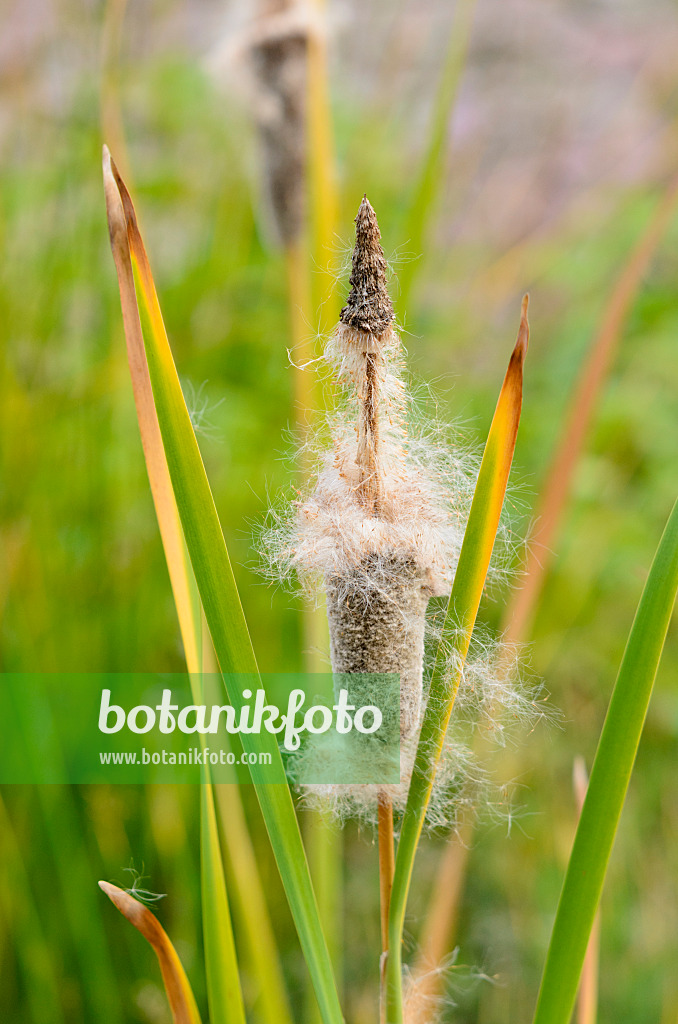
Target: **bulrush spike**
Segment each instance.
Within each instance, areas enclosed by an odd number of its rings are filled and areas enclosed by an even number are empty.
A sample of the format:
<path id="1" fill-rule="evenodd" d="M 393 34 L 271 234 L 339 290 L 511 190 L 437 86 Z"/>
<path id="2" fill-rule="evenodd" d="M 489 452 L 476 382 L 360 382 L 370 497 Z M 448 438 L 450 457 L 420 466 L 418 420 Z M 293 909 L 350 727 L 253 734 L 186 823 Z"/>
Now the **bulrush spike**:
<path id="1" fill-rule="evenodd" d="M 352 258 L 352 270 L 349 281 L 351 288 L 346 304 L 341 311 L 340 321 L 349 327 L 378 337 L 391 328 L 394 320 L 394 311 L 387 287 L 387 266 L 380 240 L 381 236 L 375 212 L 365 194 L 355 219 L 356 229 L 356 240 Z"/>
<path id="2" fill-rule="evenodd" d="M 332 476 L 319 480 L 318 497 L 331 513 L 341 534 L 354 536 L 352 558 L 343 557 L 341 542 L 333 554 L 333 568 L 325 577 L 331 660 L 339 686 L 347 688 L 353 700 L 358 701 L 356 675 L 399 675 L 401 738 L 410 740 L 416 733 L 421 713 L 425 610 L 433 589 L 427 556 L 417 552 L 417 540 L 403 542 L 401 498 L 417 519 L 420 512 L 429 520 L 436 517 L 422 493 L 418 473 L 403 486 L 402 468 L 406 458 L 403 407 L 407 397 L 400 374 L 400 341 L 394 329 L 394 311 L 387 287 L 387 270 L 376 213 L 365 195 L 355 218 L 356 230 L 349 295 L 326 353 L 353 394 L 356 421 L 354 439 L 337 438 Z"/>
<path id="3" fill-rule="evenodd" d="M 321 800 L 328 797 L 339 812 L 352 807 L 360 815 L 377 815 L 390 801 L 399 813 L 404 810 L 425 700 L 423 690 L 424 640 L 428 599 L 450 593 L 475 487 L 475 466 L 454 446 L 441 443 L 438 425 L 429 431 L 415 420 L 408 437 L 409 395 L 403 372 L 403 354 L 387 284 L 387 269 L 376 214 L 365 195 L 358 209 L 349 293 L 338 324 L 326 343 L 325 357 L 345 395 L 331 420 L 332 445 L 322 451 L 318 474 L 305 499 L 296 503 L 288 521 L 282 519 L 263 536 L 274 578 L 296 571 L 325 592 L 335 689 L 347 691 L 351 704 L 379 703 L 379 695 L 391 688 L 399 699 L 401 751 L 401 785 L 314 786 L 306 791 Z M 444 766 L 438 769 L 432 821 L 447 821 L 450 782 L 459 801 L 464 756 L 450 745 Z M 505 389 L 519 386 L 528 333 L 527 303 L 524 299 L 518 342 Z M 300 757 L 310 776 L 323 774 L 324 751 L 310 744 Z M 447 647 L 440 657 L 447 669 Z M 368 756 L 362 746 L 353 755 Z M 448 671 L 457 672 L 456 661 Z"/>

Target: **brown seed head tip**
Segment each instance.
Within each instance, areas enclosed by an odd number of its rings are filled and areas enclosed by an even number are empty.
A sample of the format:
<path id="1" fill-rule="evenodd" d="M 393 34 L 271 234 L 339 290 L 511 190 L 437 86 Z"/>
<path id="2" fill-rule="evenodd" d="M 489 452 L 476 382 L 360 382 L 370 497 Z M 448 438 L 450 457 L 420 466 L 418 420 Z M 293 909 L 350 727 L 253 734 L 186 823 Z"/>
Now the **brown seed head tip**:
<path id="1" fill-rule="evenodd" d="M 387 288 L 387 266 L 380 240 L 380 233 L 376 215 L 365 195 L 356 216 L 356 240 L 352 258 L 352 270 L 350 278 L 351 289 L 347 301 L 340 315 L 340 321 L 353 329 L 380 336 L 391 327 L 394 319 L 394 311 Z"/>

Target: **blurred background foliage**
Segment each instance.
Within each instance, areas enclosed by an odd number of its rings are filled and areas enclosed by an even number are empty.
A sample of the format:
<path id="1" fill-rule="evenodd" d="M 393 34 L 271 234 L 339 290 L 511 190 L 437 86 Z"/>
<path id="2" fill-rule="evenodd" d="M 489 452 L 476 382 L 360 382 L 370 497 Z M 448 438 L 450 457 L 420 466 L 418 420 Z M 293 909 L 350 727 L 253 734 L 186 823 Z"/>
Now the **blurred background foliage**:
<path id="1" fill-rule="evenodd" d="M 520 295 L 530 289 L 532 332 L 524 411 L 513 476 L 517 558 L 555 445 L 575 378 L 623 265 L 678 165 L 678 9 L 668 1 L 479 0 L 457 104 L 448 124 L 443 184 L 418 253 L 403 234 L 454 12 L 444 0 L 336 1 L 328 6 L 332 109 L 341 192 L 335 253 L 340 302 L 353 216 L 365 191 L 378 212 L 397 296 L 399 270 L 413 277 L 404 326 L 411 369 L 434 386 L 440 414 L 482 441 L 517 325 Z M 105 4 L 94 0 L 28 0 L 5 4 L 0 52 L 0 597 L 3 671 L 182 670 L 177 624 L 138 436 L 102 198 L 100 100 Z M 230 47 L 254 13 L 254 5 L 212 0 L 130 0 L 122 25 L 116 78 L 128 166 L 179 371 L 202 431 L 201 443 L 262 671 L 298 670 L 303 646 L 299 604 L 258 576 L 251 532 L 272 495 L 295 479 L 285 434 L 294 422 L 285 264 L 270 242 L 248 94 L 228 68 Z M 678 383 L 678 217 L 671 223 L 641 283 L 581 457 L 530 639 L 530 667 L 543 678 L 563 721 L 521 737 L 497 768 L 518 780 L 521 814 L 479 829 L 473 841 L 445 1019 L 476 1024 L 514 1024 L 530 1016 L 575 820 L 571 761 L 582 753 L 590 763 L 641 585 L 678 485 L 676 418 Z M 131 864 L 147 876 L 144 886 L 167 895 L 158 908 L 202 1001 L 197 792 L 185 788 L 5 789 L 0 804 L 0 1001 L 11 1022 L 164 1022 L 169 1020 L 153 956 L 95 887 L 99 876 L 129 886 Z M 678 639 L 670 635 L 603 899 L 601 1018 L 620 1024 L 675 1023 L 678 1013 L 678 804 L 677 799 Z M 349 827 L 345 850 L 345 983 L 349 1021 L 375 1020 L 374 966 L 379 955 L 377 863 L 371 833 Z M 251 794 L 245 793 L 296 1007 L 301 1006 L 304 969 Z M 423 849 L 410 925 L 413 942 L 424 910 L 440 839 Z M 484 621 L 500 629 L 507 591 L 496 591 L 484 603 Z"/>

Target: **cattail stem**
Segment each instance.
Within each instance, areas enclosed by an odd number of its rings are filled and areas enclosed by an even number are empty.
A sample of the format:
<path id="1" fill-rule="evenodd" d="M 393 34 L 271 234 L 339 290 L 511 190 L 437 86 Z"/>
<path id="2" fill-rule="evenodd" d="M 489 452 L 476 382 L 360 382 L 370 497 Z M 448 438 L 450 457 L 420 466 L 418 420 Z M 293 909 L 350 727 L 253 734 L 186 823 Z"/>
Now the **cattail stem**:
<path id="1" fill-rule="evenodd" d="M 388 922 L 390 899 L 394 867 L 394 842 L 393 809 L 391 800 L 387 793 L 382 791 L 379 795 L 378 804 L 378 830 L 380 885 L 382 949 L 385 953 L 388 949 Z"/>
<path id="2" fill-rule="evenodd" d="M 394 848 L 393 806 L 389 795 L 383 791 L 378 796 L 378 831 L 381 929 L 382 951 L 380 970 L 381 977 L 380 1014 L 381 1024 L 386 1024 L 386 962 L 388 955 L 389 934 L 388 929 L 390 902 L 395 860 Z"/>
<path id="3" fill-rule="evenodd" d="M 358 491 L 359 499 L 368 514 L 379 517 L 381 510 L 381 485 L 378 461 L 379 431 L 378 406 L 379 400 L 379 382 L 377 360 L 377 353 L 367 352 L 365 356 L 365 375 L 361 392 L 359 396 L 360 406 L 358 448 L 356 461 L 360 472 L 360 481 Z"/>

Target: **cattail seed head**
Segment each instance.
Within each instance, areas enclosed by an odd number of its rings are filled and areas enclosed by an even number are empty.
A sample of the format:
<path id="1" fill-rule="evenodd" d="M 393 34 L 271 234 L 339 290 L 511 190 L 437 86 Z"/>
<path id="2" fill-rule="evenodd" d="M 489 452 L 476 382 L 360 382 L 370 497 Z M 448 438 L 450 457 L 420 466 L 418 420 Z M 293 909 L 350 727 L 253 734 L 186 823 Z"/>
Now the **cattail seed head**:
<path id="1" fill-rule="evenodd" d="M 330 638 L 330 652 L 336 690 L 348 690 L 350 704 L 377 703 L 383 681 L 371 677 L 399 675 L 401 766 L 400 785 L 305 785 L 306 800 L 324 802 L 338 815 L 373 820 L 384 793 L 398 814 L 404 810 L 426 699 L 425 688 L 427 613 L 430 597 L 450 594 L 473 493 L 478 461 L 451 439 L 447 430 L 418 418 L 404 376 L 402 348 L 387 287 L 387 268 L 375 212 L 365 196 L 358 209 L 349 294 L 336 328 L 326 342 L 324 356 L 344 397 L 329 418 L 331 445 L 319 434 L 317 477 L 286 514 L 271 513 L 273 521 L 261 537 L 272 575 L 277 579 L 293 573 L 314 593 L 325 592 Z M 452 824 L 461 807 L 477 807 L 487 777 L 472 755 L 467 741 L 449 736 L 439 765 L 426 818 L 430 828 Z M 516 697 L 505 672 L 494 673 L 495 644 L 487 645 L 464 668 L 458 705 L 481 710 L 488 721 L 501 706 L 524 719 L 536 705 L 530 695 Z M 323 755 L 311 745 L 300 756 L 306 768 L 321 767 Z M 459 670 L 452 653 L 443 650 L 439 660 L 451 677 Z M 474 710 L 462 716 L 461 726 L 474 718 Z M 363 754 L 359 744 L 351 756 Z"/>
<path id="2" fill-rule="evenodd" d="M 299 504 L 283 550 L 289 566 L 318 577 L 326 595 L 332 664 L 338 687 L 351 691 L 350 676 L 357 674 L 399 674 L 401 737 L 404 742 L 417 735 L 423 704 L 424 634 L 427 604 L 432 595 L 448 593 L 460 543 L 460 516 L 452 494 L 411 445 L 406 424 L 408 396 L 402 373 L 402 353 L 387 285 L 387 268 L 375 212 L 365 196 L 358 209 L 349 294 L 338 324 L 326 346 L 325 358 L 334 370 L 347 399 L 332 422 L 333 445 L 322 454 L 319 473 L 312 493 Z M 281 536 L 272 530 L 269 540 Z"/>
<path id="3" fill-rule="evenodd" d="M 337 689 L 346 688 L 352 697 L 351 674 L 397 674 L 400 678 L 400 731 L 402 739 L 414 735 L 419 725 L 422 697 L 425 616 L 430 593 L 421 570 L 412 559 L 389 558 L 386 565 L 377 566 L 377 558 L 373 555 L 366 557 L 362 567 L 364 573 L 383 574 L 383 583 L 369 598 L 358 588 L 349 590 L 346 577 L 329 578 L 326 587 L 326 601 L 330 635 L 330 654 Z"/>
<path id="4" fill-rule="evenodd" d="M 435 587 L 430 566 L 415 534 L 405 540 L 400 506 L 406 494 L 412 513 L 416 504 L 424 519 L 430 511 L 425 484 L 415 466 L 406 467 L 404 418 L 405 390 L 399 367 L 399 340 L 393 329 L 394 313 L 387 287 L 387 269 L 375 212 L 365 196 L 355 217 L 356 233 L 348 298 L 326 353 L 348 393 L 353 433 L 336 428 L 332 464 L 321 471 L 314 495 L 301 510 L 301 518 L 322 520 L 309 531 L 332 557 L 335 564 L 323 566 L 333 671 L 351 693 L 350 675 L 397 673 L 400 677 L 401 738 L 406 740 L 417 732 L 421 711 L 426 606 Z M 308 568 L 321 568 L 308 546 L 306 552 L 296 551 Z M 347 560 L 347 543 L 336 543 L 337 530 L 349 539 L 354 551 Z"/>

